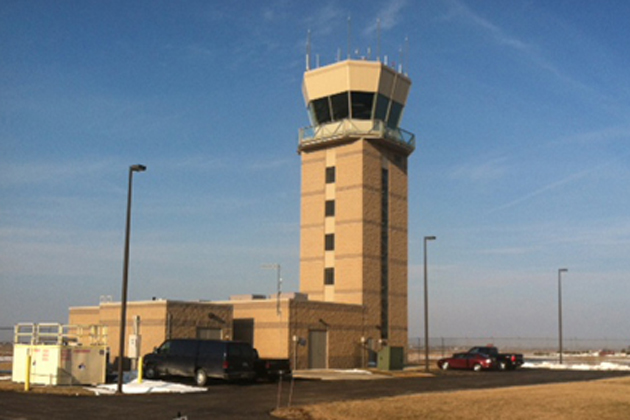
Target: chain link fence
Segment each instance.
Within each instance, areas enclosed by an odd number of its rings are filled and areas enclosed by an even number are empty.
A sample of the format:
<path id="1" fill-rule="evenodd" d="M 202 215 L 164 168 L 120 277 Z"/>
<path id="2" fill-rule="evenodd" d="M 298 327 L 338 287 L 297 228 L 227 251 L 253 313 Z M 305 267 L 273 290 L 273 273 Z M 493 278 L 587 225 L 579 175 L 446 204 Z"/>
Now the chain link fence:
<path id="1" fill-rule="evenodd" d="M 557 337 L 429 337 L 429 352 L 432 359 L 446 356 L 459 352 L 464 352 L 474 346 L 496 346 L 503 353 L 515 352 L 527 355 L 541 355 L 558 353 L 559 343 Z M 620 353 L 630 353 L 630 339 L 591 339 L 563 337 L 563 353 L 605 352 L 610 351 Z M 423 338 L 412 336 L 409 340 L 408 359 L 409 363 L 416 363 L 424 360 L 426 347 Z"/>

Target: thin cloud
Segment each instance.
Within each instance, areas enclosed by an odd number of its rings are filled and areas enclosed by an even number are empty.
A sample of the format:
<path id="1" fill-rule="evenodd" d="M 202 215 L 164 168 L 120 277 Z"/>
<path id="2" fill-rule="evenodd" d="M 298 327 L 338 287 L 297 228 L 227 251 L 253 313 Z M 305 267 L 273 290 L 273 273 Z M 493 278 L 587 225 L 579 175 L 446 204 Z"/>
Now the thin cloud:
<path id="1" fill-rule="evenodd" d="M 340 22 L 348 18 L 348 13 L 344 10 L 340 9 L 335 5 L 330 3 L 318 10 L 318 12 L 306 19 L 306 24 L 313 34 L 322 36 L 331 34 L 333 32 L 335 25 L 331 24 L 331 22 Z"/>
<path id="2" fill-rule="evenodd" d="M 451 178 L 458 179 L 468 180 L 476 182 L 485 182 L 495 180 L 503 177 L 507 171 L 506 159 L 505 156 L 488 160 L 484 162 L 467 162 L 453 169 L 450 175 Z"/>
<path id="3" fill-rule="evenodd" d="M 70 180 L 84 178 L 89 175 L 105 172 L 110 173 L 114 171 L 116 166 L 112 160 L 104 160 L 96 161 L 87 159 L 80 161 L 71 161 L 51 163 L 47 162 L 40 162 L 4 163 L 0 172 L 0 187 L 6 188 L 7 187 L 46 184 L 46 185 L 64 183 Z"/>
<path id="4" fill-rule="evenodd" d="M 598 165 L 597 167 L 575 173 L 560 180 L 549 184 L 517 199 L 511 201 L 505 204 L 491 210 L 486 214 L 490 214 L 510 208 L 543 194 L 585 177 L 586 176 L 603 165 Z"/>
<path id="5" fill-rule="evenodd" d="M 483 29 L 492 36 L 497 43 L 521 51 L 531 53 L 532 49 L 532 45 L 518 39 L 510 36 L 504 32 L 501 28 L 488 20 L 478 15 L 462 2 L 455 0 L 450 0 L 451 6 L 452 6 L 446 19 L 451 19 L 457 17 L 462 19 L 474 25 Z"/>
<path id="6" fill-rule="evenodd" d="M 370 35 L 376 32 L 378 25 L 377 20 L 380 20 L 380 26 L 382 30 L 390 30 L 394 28 L 399 24 L 402 11 L 407 4 L 407 0 L 395 0 L 386 4 L 386 6 L 377 13 L 377 18 L 373 20 L 373 23 L 366 27 L 362 34 L 366 35 Z"/>
<path id="7" fill-rule="evenodd" d="M 628 141 L 630 138 L 630 127 L 626 126 L 616 126 L 612 127 L 608 127 L 600 130 L 592 131 L 565 137 L 553 142 L 553 144 L 579 144 L 600 143 L 618 140 Z"/>
<path id="8" fill-rule="evenodd" d="M 592 94 L 602 100 L 608 99 L 597 92 L 593 88 L 572 78 L 563 72 L 554 64 L 542 56 L 537 46 L 517 38 L 510 35 L 499 26 L 477 14 L 464 3 L 458 0 L 450 0 L 451 9 L 444 20 L 450 20 L 458 18 L 467 23 L 482 29 L 486 33 L 490 35 L 498 45 L 507 47 L 521 54 L 535 66 L 551 74 L 564 83 L 574 89 Z"/>

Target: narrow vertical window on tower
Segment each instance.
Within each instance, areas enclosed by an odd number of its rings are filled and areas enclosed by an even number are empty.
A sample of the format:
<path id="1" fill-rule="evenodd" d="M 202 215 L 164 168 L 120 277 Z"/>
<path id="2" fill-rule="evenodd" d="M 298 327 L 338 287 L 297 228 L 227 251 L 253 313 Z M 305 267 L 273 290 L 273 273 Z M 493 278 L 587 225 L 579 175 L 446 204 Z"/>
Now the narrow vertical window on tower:
<path id="1" fill-rule="evenodd" d="M 324 284 L 327 285 L 334 285 L 335 283 L 335 272 L 333 267 L 328 267 L 324 269 Z"/>
<path id="2" fill-rule="evenodd" d="M 327 251 L 331 251 L 335 249 L 335 235 L 333 234 L 326 234 L 325 237 L 325 250 Z"/>
<path id="3" fill-rule="evenodd" d="M 330 166 L 332 167 L 326 167 L 325 180 L 327 184 L 336 182 L 335 181 L 336 175 L 334 166 Z"/>
<path id="4" fill-rule="evenodd" d="M 333 200 L 326 200 L 325 205 L 325 216 L 329 217 L 330 216 L 334 216 L 335 214 L 335 201 Z"/>
<path id="5" fill-rule="evenodd" d="M 387 169 L 383 167 L 382 171 L 381 202 L 381 291 L 381 339 L 388 339 L 389 327 L 389 269 L 388 265 L 389 257 L 388 253 L 389 249 L 389 173 Z"/>

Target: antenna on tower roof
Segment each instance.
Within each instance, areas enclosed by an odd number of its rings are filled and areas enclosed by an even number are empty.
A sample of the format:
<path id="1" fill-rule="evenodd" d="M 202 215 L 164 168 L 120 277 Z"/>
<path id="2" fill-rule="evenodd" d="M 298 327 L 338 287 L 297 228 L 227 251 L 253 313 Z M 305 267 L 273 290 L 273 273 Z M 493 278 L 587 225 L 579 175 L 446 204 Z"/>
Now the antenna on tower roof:
<path id="1" fill-rule="evenodd" d="M 380 61 L 381 47 L 381 22 L 379 17 L 377 20 L 377 48 L 376 55 L 377 61 Z"/>
<path id="2" fill-rule="evenodd" d="M 306 69 L 308 72 L 311 68 L 311 62 L 310 64 L 311 58 L 311 33 L 310 28 L 307 32 L 306 56 Z"/>
<path id="3" fill-rule="evenodd" d="M 351 17 L 349 16 L 347 20 L 348 26 L 348 35 L 347 44 L 348 42 L 347 49 L 347 58 L 350 59 L 351 57 Z"/>
<path id="4" fill-rule="evenodd" d="M 408 35 L 405 39 L 405 50 L 404 73 L 406 75 L 408 75 L 408 71 L 409 71 L 408 67 L 409 59 L 409 38 Z"/>

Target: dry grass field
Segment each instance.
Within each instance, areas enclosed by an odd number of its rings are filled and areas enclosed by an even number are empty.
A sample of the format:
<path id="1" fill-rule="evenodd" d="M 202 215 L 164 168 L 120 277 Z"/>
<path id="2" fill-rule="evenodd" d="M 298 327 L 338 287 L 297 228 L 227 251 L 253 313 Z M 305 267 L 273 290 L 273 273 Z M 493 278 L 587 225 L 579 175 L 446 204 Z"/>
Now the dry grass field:
<path id="1" fill-rule="evenodd" d="M 273 413 L 278 418 L 297 420 L 324 420 L 343 419 L 352 420 L 389 419 L 433 419 L 437 420 L 492 419 L 569 419 L 573 420 L 580 419 L 630 419 L 630 378 L 622 378 L 598 381 L 497 389 L 493 390 L 479 390 L 424 394 L 402 397 L 384 398 L 366 401 L 351 401 L 281 409 Z"/>

